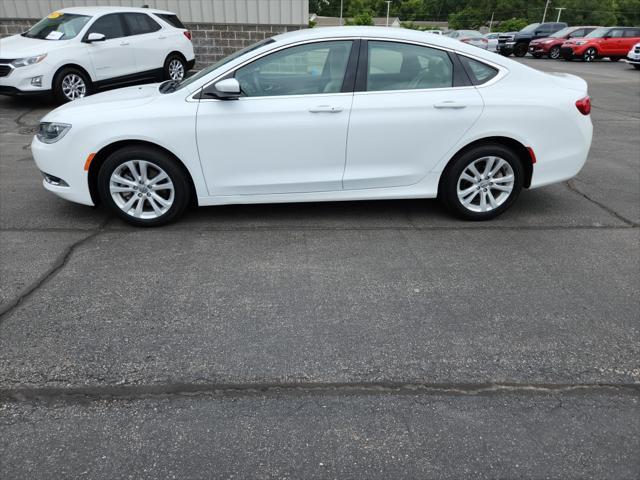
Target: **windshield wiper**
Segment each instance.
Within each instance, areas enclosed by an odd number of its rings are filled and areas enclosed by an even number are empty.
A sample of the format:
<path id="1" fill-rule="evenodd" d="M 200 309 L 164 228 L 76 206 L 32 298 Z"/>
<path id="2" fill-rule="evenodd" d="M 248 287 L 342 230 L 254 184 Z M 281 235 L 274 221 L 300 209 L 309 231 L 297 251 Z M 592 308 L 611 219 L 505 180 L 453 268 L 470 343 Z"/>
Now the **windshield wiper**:
<path id="1" fill-rule="evenodd" d="M 180 85 L 180 81 L 174 80 L 167 80 L 160 85 L 159 90 L 162 94 L 170 93 L 174 92 L 179 86 Z"/>

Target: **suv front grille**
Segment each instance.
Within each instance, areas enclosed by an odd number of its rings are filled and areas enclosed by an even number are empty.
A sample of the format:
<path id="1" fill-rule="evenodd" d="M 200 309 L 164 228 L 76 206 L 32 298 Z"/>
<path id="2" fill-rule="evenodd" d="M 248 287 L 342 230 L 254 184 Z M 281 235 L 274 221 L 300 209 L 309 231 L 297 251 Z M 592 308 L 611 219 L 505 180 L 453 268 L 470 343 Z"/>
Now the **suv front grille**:
<path id="1" fill-rule="evenodd" d="M 0 65 L 0 77 L 4 77 L 8 76 L 12 69 L 9 65 Z"/>
<path id="2" fill-rule="evenodd" d="M 514 35 L 499 35 L 498 39 L 498 43 L 503 43 L 511 41 L 513 41 L 514 37 Z"/>

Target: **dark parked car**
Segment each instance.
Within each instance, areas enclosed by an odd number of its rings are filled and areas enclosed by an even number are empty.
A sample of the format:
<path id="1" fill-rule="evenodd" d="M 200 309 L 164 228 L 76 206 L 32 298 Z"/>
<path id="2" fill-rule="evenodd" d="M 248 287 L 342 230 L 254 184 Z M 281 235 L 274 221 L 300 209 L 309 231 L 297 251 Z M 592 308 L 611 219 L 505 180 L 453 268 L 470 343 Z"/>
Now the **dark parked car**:
<path id="1" fill-rule="evenodd" d="M 507 56 L 513 54 L 517 57 L 524 57 L 528 51 L 530 42 L 535 39 L 548 37 L 558 31 L 569 26 L 563 22 L 547 22 L 545 23 L 534 23 L 529 25 L 513 35 L 508 34 L 500 36 L 498 40 L 498 53 Z"/>

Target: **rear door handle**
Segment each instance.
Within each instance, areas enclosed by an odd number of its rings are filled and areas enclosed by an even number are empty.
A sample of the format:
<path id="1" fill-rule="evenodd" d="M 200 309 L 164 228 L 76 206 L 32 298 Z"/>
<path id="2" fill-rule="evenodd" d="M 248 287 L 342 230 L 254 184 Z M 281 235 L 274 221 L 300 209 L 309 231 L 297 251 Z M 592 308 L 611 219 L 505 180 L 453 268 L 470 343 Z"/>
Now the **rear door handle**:
<path id="1" fill-rule="evenodd" d="M 452 101 L 445 101 L 438 103 L 434 104 L 434 108 L 441 109 L 461 109 L 466 108 L 467 105 L 459 103 Z"/>
<path id="2" fill-rule="evenodd" d="M 167 38 L 167 37 L 163 35 L 164 36 L 159 36 L 158 39 L 162 40 Z"/>
<path id="3" fill-rule="evenodd" d="M 313 107 L 309 109 L 309 112 L 314 113 L 338 113 L 342 111 L 343 110 L 341 107 L 337 107 L 328 105 L 321 105 L 319 106 Z"/>

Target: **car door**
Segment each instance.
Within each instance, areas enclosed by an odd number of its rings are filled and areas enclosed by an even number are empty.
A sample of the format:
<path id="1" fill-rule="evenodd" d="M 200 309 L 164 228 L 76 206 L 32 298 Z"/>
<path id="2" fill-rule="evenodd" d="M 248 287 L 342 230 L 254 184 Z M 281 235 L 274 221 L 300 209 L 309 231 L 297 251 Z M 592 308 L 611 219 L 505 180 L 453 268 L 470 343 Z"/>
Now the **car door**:
<path id="1" fill-rule="evenodd" d="M 197 117 L 197 139 L 202 167 L 210 195 L 270 194 L 340 190 L 344 166 L 348 121 L 352 98 L 352 75 L 345 77 L 347 70 L 355 67 L 353 40 L 331 40 L 312 42 L 285 48 L 261 57 L 246 64 L 226 75 L 236 77 L 244 95 L 236 101 L 200 99 Z"/>
<path id="2" fill-rule="evenodd" d="M 626 56 L 628 52 L 632 49 L 634 45 L 640 41 L 640 28 L 626 28 L 624 34 L 623 39 L 622 51 L 620 55 Z"/>
<path id="3" fill-rule="evenodd" d="M 171 52 L 171 47 L 167 41 L 167 35 L 163 34 L 161 25 L 145 13 L 128 13 L 123 14 L 128 29 L 129 35 L 127 38 L 131 45 L 134 55 L 138 72 L 144 72 L 156 69 L 162 68 L 167 55 Z"/>
<path id="4" fill-rule="evenodd" d="M 134 73 L 136 69 L 134 54 L 127 36 L 124 20 L 121 13 L 114 13 L 101 16 L 91 25 L 85 34 L 85 38 L 91 33 L 99 33 L 105 35 L 106 41 L 94 42 L 86 45 L 94 70 L 95 80 L 101 81 Z"/>
<path id="5" fill-rule="evenodd" d="M 623 42 L 624 30 L 620 28 L 617 28 L 610 30 L 602 42 L 601 45 L 600 56 L 619 55 L 622 48 Z"/>
<path id="6" fill-rule="evenodd" d="M 446 51 L 431 47 L 409 43 L 376 40 L 363 42 L 356 86 L 350 118 L 346 168 L 342 185 L 347 189 L 405 186 L 417 183 L 443 159 L 479 117 L 483 107 L 482 99 L 474 87 L 454 87 L 454 61 Z"/>

